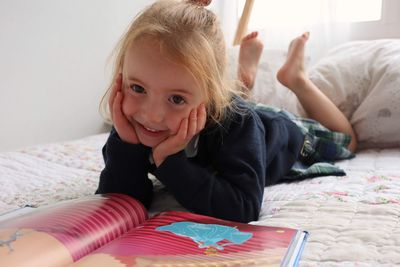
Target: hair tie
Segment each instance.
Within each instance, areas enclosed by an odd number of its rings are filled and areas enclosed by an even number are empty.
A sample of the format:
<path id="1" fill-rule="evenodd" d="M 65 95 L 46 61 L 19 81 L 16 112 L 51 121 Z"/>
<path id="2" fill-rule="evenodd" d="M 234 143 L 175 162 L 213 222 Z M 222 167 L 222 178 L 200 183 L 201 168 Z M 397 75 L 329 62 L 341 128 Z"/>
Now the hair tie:
<path id="1" fill-rule="evenodd" d="M 202 6 L 208 6 L 211 2 L 213 0 L 190 0 L 187 2 L 189 2 L 195 5 Z"/>

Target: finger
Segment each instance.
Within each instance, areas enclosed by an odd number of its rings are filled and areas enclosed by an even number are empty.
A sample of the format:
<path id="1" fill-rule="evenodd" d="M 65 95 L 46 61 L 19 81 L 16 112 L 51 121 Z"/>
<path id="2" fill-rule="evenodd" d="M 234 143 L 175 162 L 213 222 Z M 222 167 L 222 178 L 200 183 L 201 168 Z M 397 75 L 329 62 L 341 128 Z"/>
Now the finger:
<path id="1" fill-rule="evenodd" d="M 119 131 L 119 133 L 126 132 L 127 129 L 130 128 L 130 125 L 128 121 L 122 112 L 122 104 L 121 106 L 122 98 L 122 93 L 118 91 L 114 100 L 113 108 L 114 120 L 114 124 Z"/>
<path id="2" fill-rule="evenodd" d="M 179 130 L 177 134 L 177 137 L 182 140 L 186 140 L 187 137 L 189 120 L 190 119 L 186 118 L 182 120 Z"/>
<path id="3" fill-rule="evenodd" d="M 133 127 L 125 116 L 122 111 L 122 104 L 121 106 L 122 98 L 122 92 L 118 91 L 114 100 L 113 108 L 114 120 L 114 126 L 116 129 L 121 139 L 127 142 L 132 143 L 138 143 L 136 133 Z"/>
<path id="4" fill-rule="evenodd" d="M 112 104 L 115 97 L 118 91 L 121 91 L 122 78 L 122 74 L 121 73 L 116 76 L 118 77 L 116 77 L 111 90 L 110 99 L 110 103 Z"/>
<path id="5" fill-rule="evenodd" d="M 113 109 L 112 105 L 114 104 L 114 100 L 117 94 L 117 92 L 121 90 L 122 78 L 122 73 L 118 74 L 115 80 L 110 93 L 109 102 L 109 109 L 111 113 L 111 117 L 112 116 L 112 112 L 111 112 Z"/>
<path id="6" fill-rule="evenodd" d="M 125 122 L 123 121 L 127 119 L 125 118 L 124 117 L 122 111 L 122 104 L 121 106 L 122 99 L 122 93 L 118 91 L 117 90 L 112 106 L 112 113 L 114 116 L 113 115 L 114 124 L 120 126 Z"/>
<path id="7" fill-rule="evenodd" d="M 197 133 L 204 129 L 206 122 L 206 118 L 207 116 L 205 106 L 203 102 L 199 107 L 198 110 L 198 114 L 197 119 L 198 117 L 197 124 Z"/>
<path id="8" fill-rule="evenodd" d="M 198 116 L 197 109 L 197 108 L 196 108 L 192 110 L 189 116 L 188 126 L 187 137 L 185 138 L 190 139 L 197 133 Z"/>

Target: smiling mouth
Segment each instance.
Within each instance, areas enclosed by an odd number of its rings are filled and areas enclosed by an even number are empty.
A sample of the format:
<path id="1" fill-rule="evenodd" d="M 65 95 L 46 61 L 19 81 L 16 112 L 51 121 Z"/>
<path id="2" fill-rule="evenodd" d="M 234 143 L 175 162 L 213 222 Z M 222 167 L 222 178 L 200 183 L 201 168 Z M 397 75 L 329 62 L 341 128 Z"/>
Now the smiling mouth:
<path id="1" fill-rule="evenodd" d="M 145 130 L 149 131 L 153 133 L 157 133 L 162 131 L 158 130 L 146 127 L 147 126 L 142 125 L 144 129 L 147 129 Z"/>
<path id="2" fill-rule="evenodd" d="M 152 136 L 158 136 L 166 131 L 164 130 L 160 130 L 148 127 L 140 123 L 137 124 L 139 124 L 141 129 L 143 130 L 145 134 Z"/>

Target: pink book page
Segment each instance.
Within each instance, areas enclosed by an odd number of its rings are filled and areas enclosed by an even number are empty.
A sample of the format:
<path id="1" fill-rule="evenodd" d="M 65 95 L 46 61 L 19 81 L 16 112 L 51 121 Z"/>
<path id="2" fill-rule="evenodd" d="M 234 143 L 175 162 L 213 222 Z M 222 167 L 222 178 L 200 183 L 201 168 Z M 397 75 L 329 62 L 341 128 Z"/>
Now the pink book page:
<path id="1" fill-rule="evenodd" d="M 33 212 L 19 217 L 6 220 L 0 223 L 0 257 L 2 262 L 9 260 L 11 266 L 19 266 L 14 260 L 21 262 L 20 266 L 63 266 L 77 260 L 120 236 L 147 220 L 147 212 L 141 203 L 127 196 L 116 194 L 111 194 L 106 196 L 96 195 L 81 199 L 68 201 L 44 208 L 39 208 Z M 36 264 L 31 263 L 40 257 L 43 262 Z M 64 265 L 53 265 L 57 262 Z"/>
<path id="2" fill-rule="evenodd" d="M 205 216 L 182 212 L 166 212 L 149 220 L 141 226 L 130 231 L 119 239 L 113 241 L 77 262 L 73 266 L 149 266 L 160 264 L 160 266 L 175 266 L 174 264 L 181 266 L 195 266 L 203 264 L 212 264 L 206 266 L 279 266 L 293 238 L 297 234 L 297 230 L 283 228 L 258 226 L 225 221 Z"/>

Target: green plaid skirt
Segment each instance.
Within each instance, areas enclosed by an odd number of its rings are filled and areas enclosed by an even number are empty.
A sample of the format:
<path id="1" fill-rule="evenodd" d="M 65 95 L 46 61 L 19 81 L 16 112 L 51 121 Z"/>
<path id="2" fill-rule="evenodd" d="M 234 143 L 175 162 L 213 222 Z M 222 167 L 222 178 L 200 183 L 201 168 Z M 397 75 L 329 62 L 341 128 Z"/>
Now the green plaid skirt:
<path id="1" fill-rule="evenodd" d="M 256 104 L 254 109 L 263 111 L 279 113 L 288 118 L 296 124 L 305 137 L 303 146 L 300 152 L 300 156 L 297 162 L 295 163 L 285 179 L 288 180 L 296 180 L 309 178 L 319 176 L 326 176 L 331 175 L 342 176 L 346 174 L 342 169 L 334 165 L 334 161 L 353 158 L 354 154 L 350 152 L 347 148 L 351 140 L 351 136 L 344 133 L 331 131 L 315 120 L 299 117 L 291 113 L 281 109 L 261 104 Z"/>

